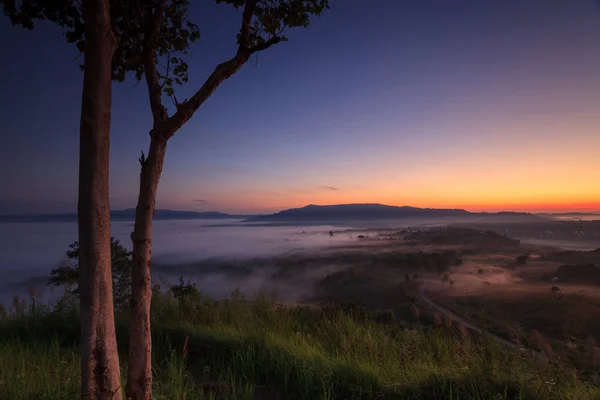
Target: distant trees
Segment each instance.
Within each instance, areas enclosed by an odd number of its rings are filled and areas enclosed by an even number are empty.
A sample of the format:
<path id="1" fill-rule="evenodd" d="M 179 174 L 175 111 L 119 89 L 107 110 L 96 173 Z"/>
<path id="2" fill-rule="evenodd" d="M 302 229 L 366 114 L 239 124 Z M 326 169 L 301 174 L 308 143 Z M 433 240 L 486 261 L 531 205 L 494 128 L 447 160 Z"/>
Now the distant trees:
<path id="1" fill-rule="evenodd" d="M 447 271 L 455 263 L 456 253 L 453 249 L 433 252 L 413 252 L 409 253 L 401 252 L 397 253 L 393 252 L 369 255 L 365 257 L 366 261 L 371 262 L 374 266 L 399 267 L 426 272 L 431 272 L 441 274 Z"/>
<path id="2" fill-rule="evenodd" d="M 442 282 L 445 283 L 449 281 L 450 279 L 449 275 L 446 273 L 445 273 L 442 278 Z"/>
<path id="3" fill-rule="evenodd" d="M 530 257 L 529 254 L 520 254 L 522 255 L 518 255 L 515 259 L 516 264 L 519 265 L 526 265 Z"/>
<path id="4" fill-rule="evenodd" d="M 131 259 L 132 253 L 122 245 L 118 239 L 111 237 L 111 266 L 113 282 L 113 294 L 115 311 L 127 310 L 130 305 L 131 299 L 131 286 L 132 268 Z M 66 253 L 67 258 L 76 262 L 73 266 L 68 266 L 64 265 L 51 270 L 51 276 L 48 282 L 49 285 L 65 288 L 65 295 L 59 301 L 65 300 L 69 303 L 80 298 L 80 291 L 78 284 L 81 272 L 78 260 L 80 252 L 78 242 L 75 242 L 70 245 Z M 195 284 L 189 281 L 185 282 L 182 276 L 177 283 L 169 286 L 169 291 L 175 299 L 196 299 L 201 295 Z"/>
<path id="5" fill-rule="evenodd" d="M 460 266 L 464 264 L 464 260 L 461 258 L 459 257 L 455 259 L 452 263 L 453 266 Z"/>
<path id="6" fill-rule="evenodd" d="M 111 237 L 111 269 L 114 305 L 116 310 L 125 309 L 130 306 L 131 294 L 131 252 L 124 247 L 117 238 Z M 76 261 L 74 266 L 62 266 L 51 271 L 51 277 L 48 283 L 50 285 L 66 287 L 67 295 L 72 295 L 79 299 L 80 291 L 78 284 L 80 278 L 81 270 L 79 262 L 80 254 L 79 242 L 74 242 L 69 246 L 69 250 L 66 253 L 68 259 Z"/>

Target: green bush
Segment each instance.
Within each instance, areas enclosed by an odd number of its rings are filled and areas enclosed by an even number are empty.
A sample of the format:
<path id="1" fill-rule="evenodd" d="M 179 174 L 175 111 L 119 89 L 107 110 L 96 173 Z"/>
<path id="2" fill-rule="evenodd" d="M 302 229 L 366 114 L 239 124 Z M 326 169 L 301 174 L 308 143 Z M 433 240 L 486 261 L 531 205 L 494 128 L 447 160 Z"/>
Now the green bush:
<path id="1" fill-rule="evenodd" d="M 118 239 L 111 237 L 111 268 L 113 284 L 113 291 L 114 305 L 116 309 L 124 309 L 129 307 L 131 296 L 131 261 L 132 253 L 123 246 Z M 63 307 L 72 300 L 78 299 L 79 295 L 78 282 L 80 275 L 80 268 L 78 263 L 79 257 L 79 246 L 77 241 L 69 245 L 69 249 L 66 253 L 68 259 L 76 261 L 74 266 L 62 266 L 51 271 L 51 277 L 48 284 L 66 288 L 66 293 L 58 302 L 58 307 Z"/>

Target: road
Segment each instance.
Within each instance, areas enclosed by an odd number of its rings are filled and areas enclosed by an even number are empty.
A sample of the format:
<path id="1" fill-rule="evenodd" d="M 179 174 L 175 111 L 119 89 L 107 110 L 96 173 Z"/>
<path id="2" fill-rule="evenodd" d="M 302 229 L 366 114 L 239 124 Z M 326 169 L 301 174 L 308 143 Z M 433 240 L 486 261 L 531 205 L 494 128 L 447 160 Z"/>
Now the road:
<path id="1" fill-rule="evenodd" d="M 435 310 L 451 318 L 455 321 L 463 325 L 471 330 L 480 334 L 483 334 L 483 330 L 459 315 L 457 315 L 450 310 L 445 308 L 426 296 L 424 287 L 421 285 L 418 290 L 419 297 Z M 505 346 L 519 351 L 528 350 L 536 357 L 541 360 L 548 362 L 548 358 L 543 354 L 530 349 L 528 349 L 521 345 L 504 339 L 489 332 L 486 332 L 487 335 L 495 340 Z"/>

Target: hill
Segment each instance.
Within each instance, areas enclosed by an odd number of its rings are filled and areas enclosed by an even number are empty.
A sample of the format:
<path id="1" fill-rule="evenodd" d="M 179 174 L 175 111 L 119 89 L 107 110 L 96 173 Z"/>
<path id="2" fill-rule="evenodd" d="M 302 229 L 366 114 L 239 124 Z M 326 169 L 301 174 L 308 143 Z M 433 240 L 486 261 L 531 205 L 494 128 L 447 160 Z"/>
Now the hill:
<path id="1" fill-rule="evenodd" d="M 542 363 L 523 353 L 503 347 L 474 333 L 447 323 L 434 328 L 419 323 L 410 325 L 397 320 L 390 310 L 370 311 L 351 303 L 327 304 L 317 307 L 280 305 L 270 295 L 262 294 L 249 301 L 238 293 L 219 301 L 195 294 L 174 295 L 156 291 L 152 299 L 154 398 L 169 399 L 262 400 L 299 399 L 362 400 L 383 399 L 496 399 L 585 400 L 599 398 L 600 390 L 583 368 L 575 371 L 570 364 Z M 51 311 L 33 300 L 0 318 L 0 378 L 2 384 L 2 399 L 22 400 L 37 399 L 69 400 L 79 397 L 79 318 L 77 305 L 66 303 L 62 310 Z M 121 361 L 127 363 L 128 329 L 126 311 L 117 311 L 115 320 Z M 425 322 L 431 312 L 423 310 L 415 318 Z"/>
<path id="2" fill-rule="evenodd" d="M 355 220 L 395 219 L 418 218 L 461 218 L 495 216 L 501 216 L 505 217 L 516 216 L 532 216 L 531 214 L 506 212 L 498 213 L 474 213 L 461 209 L 445 209 L 421 208 L 406 206 L 393 206 L 378 204 L 341 204 L 339 205 L 310 205 L 300 208 L 289 209 L 273 214 L 252 216 L 244 221 L 247 222 L 279 222 L 283 221 L 290 222 L 323 222 Z"/>
<path id="3" fill-rule="evenodd" d="M 566 212 L 564 213 L 538 213 L 537 215 L 545 216 L 558 217 L 575 217 L 594 216 L 599 216 L 600 218 L 600 213 L 594 212 Z"/>
<path id="4" fill-rule="evenodd" d="M 163 209 L 156 209 L 154 216 L 154 220 L 171 220 L 194 219 L 243 219 L 248 218 L 248 215 L 234 215 L 218 212 L 208 211 L 210 212 L 183 211 Z M 64 214 L 33 214 L 11 215 L 0 215 L 0 222 L 70 222 L 77 221 L 77 213 L 66 213 Z M 130 209 L 116 210 L 111 210 L 111 220 L 116 221 L 134 221 L 135 215 L 135 209 L 131 208 Z"/>
<path id="5" fill-rule="evenodd" d="M 369 220 L 420 218 L 439 219 L 443 218 L 498 217 L 512 218 L 517 217 L 542 218 L 528 213 L 507 212 L 489 213 L 475 213 L 460 209 L 447 209 L 421 208 L 406 206 L 393 206 L 378 204 L 342 204 L 321 206 L 315 205 L 310 205 L 300 208 L 284 210 L 274 214 L 260 215 L 236 215 L 213 211 L 202 212 L 194 211 L 184 211 L 164 209 L 157 209 L 154 216 L 154 220 L 221 219 L 242 219 L 246 222 L 285 222 L 290 223 L 329 222 Z M 77 221 L 77 213 L 66 213 L 64 214 L 38 214 L 0 215 L 0 222 L 70 222 Z M 131 208 L 120 210 L 111 210 L 111 217 L 112 221 L 134 221 L 135 209 Z"/>
<path id="6" fill-rule="evenodd" d="M 575 283 L 592 284 L 596 285 L 600 283 L 600 267 L 590 263 L 590 264 L 561 265 L 554 274 L 558 279 L 559 282 L 570 283 Z"/>

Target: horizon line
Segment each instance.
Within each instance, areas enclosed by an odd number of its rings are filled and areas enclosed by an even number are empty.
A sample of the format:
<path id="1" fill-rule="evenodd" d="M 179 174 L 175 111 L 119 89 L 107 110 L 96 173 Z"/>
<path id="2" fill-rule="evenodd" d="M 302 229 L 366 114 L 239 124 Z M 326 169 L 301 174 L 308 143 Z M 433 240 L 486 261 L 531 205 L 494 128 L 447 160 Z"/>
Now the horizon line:
<path id="1" fill-rule="evenodd" d="M 304 208 L 310 206 L 316 206 L 320 207 L 331 206 L 354 205 L 377 205 L 401 208 L 406 207 L 420 209 L 451 210 L 462 210 L 473 213 L 488 213 L 492 214 L 509 212 L 510 213 L 545 214 L 559 215 L 562 214 L 595 214 L 600 213 L 600 209 L 581 208 L 577 211 L 531 211 L 517 210 L 509 208 L 503 208 L 496 211 L 488 211 L 484 209 L 477 209 L 483 206 L 461 207 L 423 207 L 407 205 L 393 205 L 374 202 L 372 203 L 347 203 L 325 204 L 316 204 L 312 203 L 297 207 L 282 208 L 277 211 L 265 212 L 231 212 L 211 210 L 204 211 L 169 208 L 156 208 L 155 211 L 168 211 L 198 213 L 218 213 L 232 215 L 254 216 L 268 214 L 274 214 L 287 210 Z M 39 216 L 78 215 L 76 210 L 71 212 L 65 212 L 43 213 L 38 212 L 22 213 L 0 213 L 0 217 L 27 216 Z M 135 207 L 119 208 L 111 209 L 110 212 L 122 211 L 126 211 L 130 210 L 135 211 Z"/>

